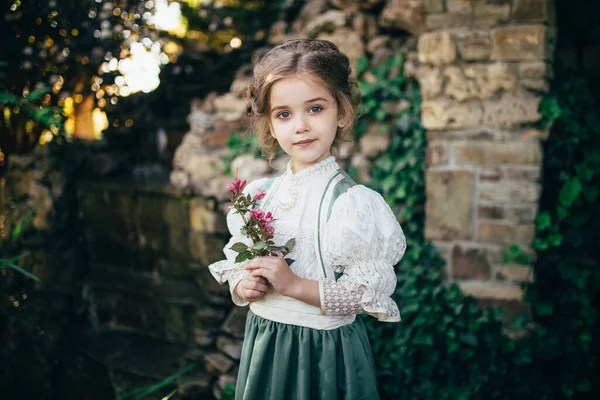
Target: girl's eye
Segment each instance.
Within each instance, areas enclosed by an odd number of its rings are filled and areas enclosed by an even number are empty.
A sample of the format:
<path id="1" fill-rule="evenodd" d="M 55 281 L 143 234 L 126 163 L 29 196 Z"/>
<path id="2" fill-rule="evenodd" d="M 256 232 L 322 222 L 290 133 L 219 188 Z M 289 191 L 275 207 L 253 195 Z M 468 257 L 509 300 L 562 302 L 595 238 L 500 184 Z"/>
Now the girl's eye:
<path id="1" fill-rule="evenodd" d="M 288 112 L 282 112 L 277 115 L 277 118 L 282 118 L 284 119 L 289 117 L 290 115 L 290 113 Z"/>
<path id="2" fill-rule="evenodd" d="M 317 113 L 321 111 L 322 111 L 323 108 L 319 106 L 314 106 L 309 109 L 309 112 L 313 113 Z"/>

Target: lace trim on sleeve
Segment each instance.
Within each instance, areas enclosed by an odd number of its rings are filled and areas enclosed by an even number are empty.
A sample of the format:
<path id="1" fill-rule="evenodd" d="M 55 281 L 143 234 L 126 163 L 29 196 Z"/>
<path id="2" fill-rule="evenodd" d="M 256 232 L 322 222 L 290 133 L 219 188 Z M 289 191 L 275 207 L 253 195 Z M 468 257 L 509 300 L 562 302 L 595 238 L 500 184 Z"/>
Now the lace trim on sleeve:
<path id="1" fill-rule="evenodd" d="M 326 315 L 345 315 L 361 313 L 363 309 L 360 303 L 364 293 L 364 289 L 360 288 L 351 291 L 335 281 L 326 281 L 321 283 L 322 287 L 321 306 L 322 312 Z"/>

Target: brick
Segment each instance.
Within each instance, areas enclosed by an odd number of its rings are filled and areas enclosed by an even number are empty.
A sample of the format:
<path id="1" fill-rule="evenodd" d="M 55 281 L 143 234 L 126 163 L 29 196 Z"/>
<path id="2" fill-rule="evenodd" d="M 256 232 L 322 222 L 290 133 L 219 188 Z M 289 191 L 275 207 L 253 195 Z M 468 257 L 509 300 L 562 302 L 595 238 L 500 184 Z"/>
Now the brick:
<path id="1" fill-rule="evenodd" d="M 444 165 L 449 163 L 449 157 L 447 147 L 444 143 L 436 142 L 438 143 L 433 143 L 429 142 L 427 147 L 426 160 L 428 166 L 435 166 Z"/>
<path id="2" fill-rule="evenodd" d="M 500 206 L 490 205 L 478 205 L 478 218 L 483 219 L 487 219 L 496 220 L 503 219 L 505 215 L 504 207 Z"/>
<path id="3" fill-rule="evenodd" d="M 507 220 L 512 221 L 518 223 L 534 223 L 537 215 L 537 205 L 527 205 L 523 206 L 513 206 L 507 207 L 506 216 Z"/>
<path id="4" fill-rule="evenodd" d="M 546 28 L 541 25 L 532 25 L 528 26 L 512 26 L 499 28 L 492 30 L 492 59 L 497 60 L 508 60 L 512 61 L 527 60 L 543 60 L 549 57 L 546 47 Z"/>
<path id="5" fill-rule="evenodd" d="M 513 265 L 499 265 L 495 267 L 495 279 L 500 281 L 521 282 L 533 282 L 533 269 L 531 266 Z"/>
<path id="6" fill-rule="evenodd" d="M 501 90 L 512 90 L 516 87 L 517 77 L 516 71 L 512 67 L 505 63 L 494 63 L 490 64 L 468 64 L 461 67 L 452 65 L 446 68 L 445 75 L 447 79 L 445 94 L 462 102 L 469 99 L 488 99 Z"/>
<path id="7" fill-rule="evenodd" d="M 446 29 L 461 28 L 471 26 L 472 18 L 472 12 L 466 13 L 450 13 L 428 14 L 425 18 L 425 25 L 428 31 L 434 31 Z"/>
<path id="8" fill-rule="evenodd" d="M 504 168 L 504 175 L 507 179 L 520 180 L 525 180 L 531 182 L 537 183 L 540 179 L 541 173 L 541 166 L 537 165 L 533 167 L 520 167 L 511 165 L 511 166 Z"/>
<path id="9" fill-rule="evenodd" d="M 427 100 L 432 99 L 436 97 L 442 93 L 444 79 L 441 68 L 433 67 L 426 65 L 418 68 L 417 73 L 417 78 L 419 82 L 421 92 L 423 99 Z"/>
<path id="10" fill-rule="evenodd" d="M 443 12 L 444 10 L 444 0 L 425 0 L 424 7 L 424 11 L 428 13 L 432 13 Z"/>
<path id="11" fill-rule="evenodd" d="M 543 61 L 527 61 L 519 63 L 518 67 L 519 75 L 521 79 L 540 79 L 551 78 L 553 75 L 551 66 L 547 63 Z"/>
<path id="12" fill-rule="evenodd" d="M 520 181 L 502 180 L 499 182 L 479 182 L 477 191 L 479 200 L 488 201 L 497 204 L 524 204 L 522 203 L 534 204 L 538 202 L 540 191 L 540 184 L 528 183 Z"/>
<path id="13" fill-rule="evenodd" d="M 420 36 L 418 42 L 418 57 L 420 62 L 436 65 L 447 65 L 452 63 L 456 58 L 456 48 L 451 36 L 448 32 L 434 32 L 432 33 L 426 33 Z"/>
<path id="14" fill-rule="evenodd" d="M 521 300 L 523 296 L 522 289 L 518 286 L 505 283 L 495 282 L 462 281 L 457 283 L 464 294 L 478 298 L 500 300 Z"/>
<path id="15" fill-rule="evenodd" d="M 221 373 L 226 373 L 233 366 L 233 362 L 226 357 L 220 353 L 210 353 L 205 356 L 205 364 L 207 372 L 214 372 L 218 371 Z"/>
<path id="16" fill-rule="evenodd" d="M 426 207 L 426 237 L 430 239 L 448 240 L 469 239 L 473 238 L 473 209 L 472 198 L 475 187 L 474 176 L 471 172 L 465 171 L 440 172 L 428 171 L 426 177 L 427 202 Z"/>
<path id="17" fill-rule="evenodd" d="M 471 0 L 446 0 L 446 10 L 449 12 L 468 12 L 472 11 L 473 7 L 473 1 Z"/>
<path id="18" fill-rule="evenodd" d="M 549 19 L 549 7 L 552 0 L 514 0 L 512 15 L 513 21 L 522 23 L 545 22 Z"/>
<path id="19" fill-rule="evenodd" d="M 478 226 L 478 240 L 494 243 L 531 245 L 535 235 L 535 224 L 519 225 L 509 225 L 500 223 L 484 222 L 480 222 Z"/>
<path id="20" fill-rule="evenodd" d="M 379 21 L 380 26 L 388 28 L 398 28 L 406 30 L 415 35 L 418 35 L 421 31 L 423 27 L 424 12 L 423 1 L 407 0 L 391 0 L 386 2 L 386 4 L 381 14 Z"/>
<path id="21" fill-rule="evenodd" d="M 427 129 L 437 129 L 441 130 L 454 129 L 473 128 L 479 126 L 482 120 L 483 112 L 481 105 L 478 101 L 473 101 L 462 103 L 446 99 L 434 100 L 424 101 L 421 106 L 423 126 Z"/>
<path id="22" fill-rule="evenodd" d="M 453 32 L 456 46 L 459 54 L 463 60 L 485 60 L 489 59 L 491 51 L 491 40 L 489 31 L 462 29 L 457 31 Z"/>
<path id="23" fill-rule="evenodd" d="M 528 124 L 536 122 L 542 117 L 538 110 L 541 97 L 521 89 L 514 92 L 504 92 L 499 99 L 490 100 L 486 100 L 482 102 L 484 110 L 483 123 L 488 126 L 503 129 L 513 129 L 518 127 L 523 124 Z"/>
<path id="24" fill-rule="evenodd" d="M 487 166 L 508 164 L 529 165 L 538 165 L 541 160 L 541 147 L 539 143 L 533 142 L 510 142 L 506 143 L 488 142 L 475 142 L 477 143 L 455 144 L 453 147 L 454 158 L 457 165 L 476 165 Z M 511 171 L 516 171 L 512 168 Z"/>
<path id="25" fill-rule="evenodd" d="M 459 245 L 453 247 L 452 256 L 452 277 L 460 279 L 467 279 L 488 280 L 491 274 L 490 269 L 490 264 L 485 249 L 473 248 L 464 248 Z"/>
<path id="26" fill-rule="evenodd" d="M 510 17 L 510 4 L 483 4 L 475 7 L 474 10 L 474 14 L 473 25 L 480 27 L 488 27 L 496 25 L 500 23 L 508 21 Z"/>
<path id="27" fill-rule="evenodd" d="M 503 174 L 501 169 L 498 167 L 495 167 L 491 168 L 483 168 L 479 169 L 479 175 L 478 173 L 479 181 L 482 182 L 498 182 L 503 178 Z"/>

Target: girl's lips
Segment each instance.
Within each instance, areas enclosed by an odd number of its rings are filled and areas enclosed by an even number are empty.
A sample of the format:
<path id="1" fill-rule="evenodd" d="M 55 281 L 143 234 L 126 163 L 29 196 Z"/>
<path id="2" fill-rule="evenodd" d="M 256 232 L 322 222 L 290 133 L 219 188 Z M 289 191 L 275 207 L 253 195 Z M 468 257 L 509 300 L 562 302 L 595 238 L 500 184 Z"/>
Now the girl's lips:
<path id="1" fill-rule="evenodd" d="M 315 141 L 315 139 L 307 139 L 309 140 L 304 140 L 293 144 L 299 146 L 304 147 L 309 145 Z"/>

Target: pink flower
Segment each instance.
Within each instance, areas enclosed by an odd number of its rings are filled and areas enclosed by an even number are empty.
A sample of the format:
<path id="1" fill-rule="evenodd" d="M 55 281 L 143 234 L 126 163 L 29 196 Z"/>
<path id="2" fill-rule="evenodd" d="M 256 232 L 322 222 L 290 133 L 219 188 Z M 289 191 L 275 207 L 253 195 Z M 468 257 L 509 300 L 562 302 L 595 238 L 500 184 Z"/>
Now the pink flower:
<path id="1" fill-rule="evenodd" d="M 226 186 L 229 191 L 235 194 L 236 187 L 235 186 L 233 183 L 228 183 Z"/>
<path id="2" fill-rule="evenodd" d="M 271 212 L 267 212 L 265 216 L 263 217 L 263 221 L 267 224 L 271 223 L 274 219 L 274 218 Z"/>
<path id="3" fill-rule="evenodd" d="M 254 195 L 253 200 L 254 201 L 261 200 L 265 197 L 266 193 L 265 190 L 260 190 Z"/>
<path id="4" fill-rule="evenodd" d="M 250 212 L 251 218 L 258 220 L 259 222 L 263 222 L 263 219 L 265 215 L 264 211 L 260 209 L 251 209 Z"/>
<path id="5" fill-rule="evenodd" d="M 244 180 L 240 181 L 240 180 L 236 178 L 235 185 L 238 192 L 241 192 L 245 186 L 247 182 L 248 181 Z"/>
<path id="6" fill-rule="evenodd" d="M 267 223 L 264 227 L 265 231 L 266 232 L 272 235 L 274 234 L 274 227 L 272 225 L 268 224 Z"/>

